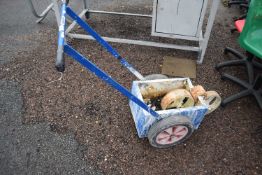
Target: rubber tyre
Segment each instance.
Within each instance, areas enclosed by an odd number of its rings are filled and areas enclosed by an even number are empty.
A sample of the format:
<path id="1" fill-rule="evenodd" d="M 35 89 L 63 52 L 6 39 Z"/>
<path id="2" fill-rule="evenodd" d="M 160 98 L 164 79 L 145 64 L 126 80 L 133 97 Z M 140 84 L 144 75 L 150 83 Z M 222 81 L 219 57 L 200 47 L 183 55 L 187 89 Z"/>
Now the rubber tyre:
<path id="1" fill-rule="evenodd" d="M 153 124 L 149 130 L 148 135 L 148 139 L 150 143 L 153 147 L 160 148 L 166 148 L 179 144 L 183 142 L 190 137 L 194 130 L 193 124 L 191 122 L 187 117 L 179 115 L 175 115 L 177 116 L 173 116 L 165 118 Z M 156 140 L 158 135 L 162 132 L 169 128 L 173 127 L 176 126 L 182 126 L 187 128 L 188 130 L 188 131 L 185 136 L 183 136 L 180 140 L 173 142 L 175 143 L 167 144 L 158 144 Z"/>
<path id="2" fill-rule="evenodd" d="M 163 79 L 167 79 L 169 78 L 165 75 L 161 74 L 150 74 L 152 75 L 148 75 L 144 77 L 146 81 L 147 80 L 152 80 Z"/>

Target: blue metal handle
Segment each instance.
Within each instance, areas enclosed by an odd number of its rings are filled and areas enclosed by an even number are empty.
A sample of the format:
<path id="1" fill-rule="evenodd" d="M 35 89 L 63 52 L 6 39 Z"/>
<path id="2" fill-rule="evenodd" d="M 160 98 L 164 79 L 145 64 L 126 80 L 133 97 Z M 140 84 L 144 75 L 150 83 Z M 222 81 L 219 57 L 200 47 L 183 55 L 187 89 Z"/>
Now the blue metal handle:
<path id="1" fill-rule="evenodd" d="M 60 72 L 63 72 L 65 69 L 65 64 L 63 52 L 64 52 L 65 36 L 65 28 L 66 22 L 65 18 L 66 12 L 66 5 L 65 0 L 62 0 L 61 15 L 60 23 L 59 27 L 58 38 L 58 43 L 57 56 L 55 65 L 56 69 Z"/>
<path id="2" fill-rule="evenodd" d="M 138 105 L 148 112 L 157 119 L 161 119 L 160 115 L 145 104 L 145 103 L 135 96 L 125 88 L 118 83 L 108 75 L 87 59 L 71 47 L 66 44 L 65 37 L 65 15 L 67 14 L 73 19 L 91 35 L 110 53 L 121 62 L 122 65 L 126 67 L 135 75 L 140 79 L 145 78 L 138 72 L 124 59 L 120 56 L 116 50 L 115 50 L 101 37 L 86 23 L 66 5 L 65 0 L 62 0 L 61 17 L 60 25 L 59 27 L 58 46 L 56 63 L 56 67 L 58 71 L 64 71 L 65 67 L 63 54 L 64 52 L 73 58 L 97 76 L 113 87 Z"/>
<path id="3" fill-rule="evenodd" d="M 79 53 L 71 47 L 69 45 L 65 44 L 64 49 L 65 47 L 65 53 L 72 57 L 73 58 L 87 69 L 93 73 L 98 77 L 100 78 L 108 84 L 115 88 L 117 90 L 124 95 L 148 112 L 154 117 L 159 120 L 160 119 L 161 119 L 160 115 L 149 107 L 142 101 L 135 96 L 125 88 L 118 83 L 108 75 L 91 62 L 86 58 Z"/>
<path id="4" fill-rule="evenodd" d="M 117 59 L 119 60 L 121 64 L 125 67 L 132 73 L 140 80 L 143 80 L 144 78 L 138 71 L 123 58 L 121 56 L 111 45 L 107 42 L 98 34 L 97 34 L 95 30 L 94 30 L 85 22 L 72 10 L 68 7 L 66 9 L 66 13 L 74 20 L 87 32 L 102 46 Z"/>

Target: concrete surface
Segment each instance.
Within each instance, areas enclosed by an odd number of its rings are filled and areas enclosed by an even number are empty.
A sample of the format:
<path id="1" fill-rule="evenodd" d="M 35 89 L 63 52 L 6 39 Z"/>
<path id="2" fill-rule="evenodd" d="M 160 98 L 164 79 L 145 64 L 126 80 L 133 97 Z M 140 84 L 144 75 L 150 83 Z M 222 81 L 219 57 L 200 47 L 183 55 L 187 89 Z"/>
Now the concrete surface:
<path id="1" fill-rule="evenodd" d="M 25 51 L 33 47 L 37 47 L 38 43 L 26 42 L 23 38 L 28 35 L 32 33 L 37 33 L 40 29 L 44 29 L 44 28 L 54 24 L 49 23 L 46 25 L 35 25 L 35 18 L 31 15 L 30 10 L 28 6 L 25 1 L 7 0 L 0 0 L 0 13 L 1 17 L 0 24 L 0 36 L 1 40 L 0 51 L 0 64 L 8 63 L 11 61 L 13 61 L 18 51 Z"/>
<path id="2" fill-rule="evenodd" d="M 88 148 L 82 147 L 76 142 L 72 133 L 61 135 L 51 131 L 48 123 L 44 123 L 28 125 L 22 124 L 23 108 L 23 100 L 21 94 L 20 85 L 16 82 L 4 80 L 0 80 L 0 175 L 7 175 L 42 174 L 100 174 L 91 167 L 89 165 L 83 158 L 82 151 Z M 52 14 L 49 15 L 44 24 L 39 25 L 35 24 L 35 19 L 31 13 L 26 1 L 8 0 L 0 0 L 0 13 L 1 17 L 0 24 L 0 36 L 1 40 L 0 47 L 0 65 L 8 63 L 15 60 L 20 53 L 36 48 L 40 43 L 33 40 L 32 39 L 28 40 L 27 37 L 33 34 L 37 36 L 38 32 L 52 27 L 54 28 L 56 24 Z"/>

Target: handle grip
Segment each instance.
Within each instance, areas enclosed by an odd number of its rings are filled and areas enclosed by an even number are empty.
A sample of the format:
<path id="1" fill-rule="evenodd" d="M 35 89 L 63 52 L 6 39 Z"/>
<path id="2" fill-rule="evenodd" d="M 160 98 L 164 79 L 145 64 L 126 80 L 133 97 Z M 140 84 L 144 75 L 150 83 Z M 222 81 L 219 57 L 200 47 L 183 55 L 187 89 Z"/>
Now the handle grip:
<path id="1" fill-rule="evenodd" d="M 63 51 L 64 53 L 64 49 L 63 45 L 59 46 L 58 47 L 57 52 L 57 56 L 55 66 L 57 70 L 57 71 L 62 72 L 66 71 L 65 70 L 65 63 L 64 56 Z"/>

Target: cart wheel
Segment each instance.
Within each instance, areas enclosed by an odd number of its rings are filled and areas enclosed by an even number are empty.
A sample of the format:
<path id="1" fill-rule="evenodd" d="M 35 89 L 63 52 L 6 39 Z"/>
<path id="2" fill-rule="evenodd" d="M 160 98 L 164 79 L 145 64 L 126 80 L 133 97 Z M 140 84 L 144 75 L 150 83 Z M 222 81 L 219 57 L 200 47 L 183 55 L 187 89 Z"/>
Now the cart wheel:
<path id="1" fill-rule="evenodd" d="M 208 110 L 206 114 L 210 114 L 211 113 L 215 110 L 220 106 L 221 102 L 222 101 L 220 96 L 217 92 L 213 91 L 207 91 L 206 93 L 206 97 L 204 98 L 204 102 L 207 106 L 208 104 Z"/>
<path id="2" fill-rule="evenodd" d="M 150 74 L 152 75 L 148 75 L 144 77 L 146 81 L 147 80 L 152 80 L 163 79 L 167 79 L 169 78 L 165 75 L 161 74 Z"/>
<path id="3" fill-rule="evenodd" d="M 157 122 L 153 125 L 151 127 L 148 134 L 148 138 L 151 145 L 157 148 L 167 148 L 178 144 L 181 143 L 191 136 L 194 130 L 193 126 L 191 122 L 187 117 L 179 115 L 175 115 L 177 116 L 173 116 L 166 118 L 165 118 Z"/>

